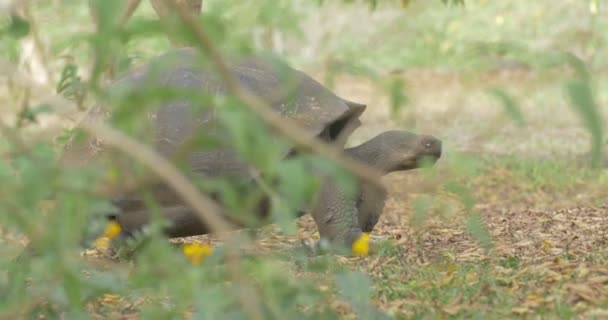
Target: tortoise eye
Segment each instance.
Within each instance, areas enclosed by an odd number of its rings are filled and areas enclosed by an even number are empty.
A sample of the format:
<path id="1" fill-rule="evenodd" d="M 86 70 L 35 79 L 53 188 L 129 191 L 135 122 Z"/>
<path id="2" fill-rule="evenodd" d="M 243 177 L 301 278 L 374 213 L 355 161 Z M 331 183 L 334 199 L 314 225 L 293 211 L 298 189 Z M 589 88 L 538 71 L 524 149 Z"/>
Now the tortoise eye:
<path id="1" fill-rule="evenodd" d="M 430 148 L 431 146 L 431 142 L 427 142 L 423 145 L 427 148 Z"/>

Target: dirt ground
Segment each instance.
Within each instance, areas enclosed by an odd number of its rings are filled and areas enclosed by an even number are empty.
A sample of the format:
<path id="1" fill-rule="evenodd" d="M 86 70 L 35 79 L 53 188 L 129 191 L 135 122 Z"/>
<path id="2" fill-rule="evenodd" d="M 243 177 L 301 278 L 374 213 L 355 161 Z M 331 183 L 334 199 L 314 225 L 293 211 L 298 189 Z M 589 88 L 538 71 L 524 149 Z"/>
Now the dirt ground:
<path id="1" fill-rule="evenodd" d="M 379 283 L 390 282 L 377 288 L 376 304 L 401 316 L 412 316 L 413 306 L 435 308 L 436 315 L 462 315 L 464 308 L 492 309 L 492 305 L 480 299 L 490 288 L 481 289 L 471 297 L 460 296 L 440 305 L 418 296 L 395 299 L 391 295 L 395 281 L 411 281 L 418 269 L 442 266 L 438 287 L 449 284 L 470 265 L 490 263 L 484 271 L 465 272 L 463 281 L 475 285 L 485 271 L 505 284 L 506 292 L 514 297 L 508 313 L 512 315 L 525 315 L 551 308 L 556 301 L 569 304 L 581 318 L 608 316 L 604 308 L 608 299 L 608 267 L 606 263 L 608 236 L 608 210 L 605 183 L 577 177 L 578 171 L 571 174 L 575 177 L 565 181 L 535 173 L 553 161 L 563 161 L 565 168 L 555 170 L 579 170 L 580 159 L 588 150 L 588 136 L 567 104 L 561 92 L 559 73 L 540 75 L 521 70 L 491 72 L 473 77 L 437 71 L 411 70 L 399 75 L 407 79 L 410 103 L 400 117 L 391 115 L 388 99 L 368 82 L 345 77 L 335 89 L 338 94 L 352 100 L 367 103 L 368 109 L 363 117 L 363 125 L 353 136 L 349 144 L 357 144 L 386 129 L 405 128 L 435 135 L 443 140 L 446 152 L 438 163 L 436 175 L 426 175 L 419 171 L 390 174 L 384 178 L 391 195 L 386 205 L 382 219 L 373 233 L 373 239 L 391 241 L 399 253 L 394 255 L 378 255 L 367 258 L 344 258 L 343 262 L 369 272 Z M 456 195 L 446 191 L 445 181 L 458 181 L 468 188 L 474 201 L 473 211 L 477 212 L 491 236 L 493 245 L 489 250 L 466 231 L 467 212 Z M 312 218 L 305 216 L 299 220 L 300 230 L 297 237 L 283 236 L 272 227 L 266 228 L 258 248 L 266 252 L 298 244 L 301 239 L 317 236 Z M 528 125 L 520 129 L 505 115 L 499 103 L 485 92 L 494 86 L 502 86 L 518 97 Z M 469 176 L 458 172 L 457 160 L 465 155 L 460 161 L 467 162 L 484 158 L 500 159 L 483 166 L 479 173 Z M 423 223 L 415 224 L 415 202 L 420 195 L 431 196 L 432 202 L 427 218 Z M 522 175 L 512 163 L 500 161 L 505 156 L 526 159 L 534 164 Z M 207 237 L 195 237 L 179 241 L 208 241 Z M 392 268 L 398 270 L 399 276 L 388 272 Z M 510 263 L 516 263 L 519 268 L 509 268 Z"/>

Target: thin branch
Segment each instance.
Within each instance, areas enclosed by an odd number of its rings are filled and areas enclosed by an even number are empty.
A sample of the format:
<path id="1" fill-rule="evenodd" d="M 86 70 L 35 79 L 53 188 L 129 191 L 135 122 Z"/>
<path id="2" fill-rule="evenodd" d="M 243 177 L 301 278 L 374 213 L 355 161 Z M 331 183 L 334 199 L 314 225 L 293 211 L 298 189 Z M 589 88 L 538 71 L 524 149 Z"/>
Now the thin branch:
<path id="1" fill-rule="evenodd" d="M 177 0 L 177 5 L 185 11 L 190 15 L 195 16 L 200 16 L 202 9 L 202 0 Z M 166 20 L 170 17 L 170 12 L 168 12 L 167 7 L 163 0 L 150 0 L 151 5 L 157 14 L 160 20 Z M 186 45 L 186 43 L 183 43 L 178 37 L 174 37 L 170 34 L 167 34 L 168 37 L 172 45 L 175 47 Z"/>
<path id="2" fill-rule="evenodd" d="M 187 12 L 184 8 L 177 4 L 175 0 L 163 0 L 173 11 L 177 12 L 183 24 L 193 32 L 196 37 L 198 44 L 208 55 L 228 89 L 243 102 L 248 107 L 257 114 L 268 124 L 273 128 L 295 143 L 298 148 L 306 150 L 310 149 L 317 153 L 337 162 L 363 180 L 378 187 L 382 186 L 380 179 L 381 173 L 374 169 L 356 160 L 344 156 L 342 149 L 333 146 L 320 140 L 315 137 L 311 137 L 309 132 L 296 122 L 290 119 L 281 116 L 269 108 L 261 99 L 242 88 L 232 75 L 227 65 L 216 48 L 212 44 L 209 37 L 206 33 L 198 24 L 192 15 Z"/>
<path id="3" fill-rule="evenodd" d="M 109 145 L 131 156 L 154 172 L 170 185 L 179 195 L 188 204 L 193 208 L 196 215 L 202 222 L 208 224 L 211 230 L 221 232 L 235 229 L 221 217 L 221 208 L 213 200 L 202 194 L 194 187 L 190 181 L 165 159 L 147 147 L 119 131 L 111 128 L 101 123 L 82 123 L 82 129 L 93 135 L 102 139 L 104 143 Z"/>
<path id="4" fill-rule="evenodd" d="M 133 14 L 139 6 L 141 2 L 141 0 L 128 0 L 125 10 L 121 16 L 119 21 L 118 24 L 122 26 L 123 25 L 124 25 Z"/>
<path id="5" fill-rule="evenodd" d="M 45 77 L 49 82 L 45 85 L 50 85 L 52 82 L 52 75 L 50 70 L 48 66 L 48 59 L 46 56 L 46 50 L 44 49 L 37 24 L 33 17 L 31 13 L 29 0 L 22 3 L 21 10 L 24 18 L 29 22 L 30 28 L 30 35 L 34 46 L 33 50 L 37 55 L 40 61 L 41 67 Z M 33 61 L 30 62 L 33 63 Z"/>
<path id="6" fill-rule="evenodd" d="M 29 151 L 28 147 L 23 138 L 12 130 L 4 121 L 0 115 L 0 132 L 11 145 L 16 148 L 19 153 L 24 153 Z"/>

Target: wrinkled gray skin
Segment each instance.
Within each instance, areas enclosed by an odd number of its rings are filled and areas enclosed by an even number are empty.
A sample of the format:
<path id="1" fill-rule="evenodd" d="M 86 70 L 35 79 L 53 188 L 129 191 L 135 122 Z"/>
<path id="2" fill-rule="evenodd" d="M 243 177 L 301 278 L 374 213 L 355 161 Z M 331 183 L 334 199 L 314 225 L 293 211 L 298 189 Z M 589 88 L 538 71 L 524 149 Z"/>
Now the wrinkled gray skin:
<path id="1" fill-rule="evenodd" d="M 360 126 L 359 116 L 366 109 L 365 105 L 347 101 L 337 96 L 312 78 L 283 64 L 279 67 L 267 59 L 253 56 L 229 65 L 232 74 L 242 87 L 267 103 L 277 113 L 302 125 L 314 136 L 342 147 L 352 132 Z M 218 96 L 225 95 L 228 91 L 211 67 L 199 63 L 204 60 L 194 48 L 181 48 L 172 50 L 146 64 L 127 73 L 110 85 L 109 92 L 113 94 L 124 92 L 143 92 L 147 85 L 159 87 L 192 89 Z M 200 134 L 214 134 L 222 138 L 226 134 L 218 130 L 215 105 L 204 108 L 193 108 L 191 100 L 177 98 L 162 103 L 142 121 L 150 129 L 139 138 L 151 143 L 161 155 L 170 158 L 191 138 Z M 194 174 L 204 177 L 231 177 L 252 182 L 252 167 L 240 160 L 229 144 L 222 148 L 211 150 L 193 150 L 186 155 Z M 168 219 L 174 226 L 166 231 L 169 237 L 180 237 L 208 233 L 208 228 L 192 218 L 191 211 L 185 207 L 183 201 L 168 187 L 160 183 L 153 186 L 154 193 Z M 118 220 L 127 235 L 148 223 L 150 215 L 137 194 L 119 194 L 112 199 L 121 212 L 112 218 Z M 60 160 L 68 169 L 73 166 L 85 164 L 95 159 L 104 149 L 103 142 L 94 137 L 80 144 L 73 141 L 67 144 Z M 89 122 L 106 121 L 112 114 L 106 106 L 100 104 L 91 109 L 82 121 Z M 268 199 L 262 199 L 256 214 L 263 216 L 268 214 Z M 296 153 L 293 149 L 285 151 L 285 157 L 291 156 Z"/>
<path id="2" fill-rule="evenodd" d="M 372 232 L 382 213 L 387 195 L 386 190 L 367 184 L 359 183 L 356 194 L 350 195 L 340 189 L 336 183 L 328 178 L 320 190 L 318 198 L 312 210 L 312 215 L 318 228 L 320 237 L 334 244 L 350 248 L 355 240 L 361 236 L 363 232 Z M 385 174 L 398 171 L 410 170 L 420 167 L 424 158 L 433 164 L 441 157 L 442 147 L 441 141 L 434 137 L 426 135 L 418 135 L 405 131 L 386 131 L 358 146 L 346 149 L 346 154 L 375 168 Z"/>

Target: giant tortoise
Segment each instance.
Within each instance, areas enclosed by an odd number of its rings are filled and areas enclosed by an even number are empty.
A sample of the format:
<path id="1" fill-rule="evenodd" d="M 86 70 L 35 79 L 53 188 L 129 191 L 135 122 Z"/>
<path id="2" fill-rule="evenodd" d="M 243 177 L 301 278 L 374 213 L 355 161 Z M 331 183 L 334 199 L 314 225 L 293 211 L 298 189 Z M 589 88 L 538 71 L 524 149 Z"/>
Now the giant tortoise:
<path id="1" fill-rule="evenodd" d="M 350 135 L 361 123 L 359 119 L 367 105 L 352 102 L 341 98 L 307 75 L 273 59 L 257 56 L 250 56 L 230 64 L 230 71 L 241 86 L 267 103 L 274 111 L 304 126 L 310 134 L 342 148 Z M 126 73 L 110 84 L 108 90 L 109 94 L 142 93 L 161 87 L 194 90 L 204 93 L 221 96 L 227 93 L 226 88 L 210 67 L 202 63 L 202 55 L 194 48 L 173 49 Z M 161 155 L 171 158 L 180 152 L 180 148 L 202 130 L 208 133 L 217 127 L 216 106 L 210 105 L 197 109 L 189 99 L 175 97 L 161 103 L 150 112 L 146 120 L 154 132 L 150 141 Z M 238 177 L 245 181 L 252 179 L 252 167 L 240 160 L 236 152 L 230 148 L 209 150 L 192 150 L 187 154 L 189 165 L 195 174 L 210 177 Z M 183 218 L 189 211 L 170 189 L 162 185 L 155 185 L 157 199 L 164 208 L 164 213 L 173 225 L 165 230 L 169 237 L 180 237 L 205 233 L 210 230 L 190 216 Z M 149 220 L 149 215 L 139 197 L 133 194 L 116 194 L 112 200 L 121 213 L 111 216 L 120 223 L 127 234 L 142 227 Z M 81 141 L 72 140 L 66 144 L 60 162 L 64 164 L 81 165 L 95 159 L 104 147 L 103 142 L 94 136 Z M 107 121 L 113 112 L 103 103 L 98 103 L 85 115 L 83 122 Z M 268 212 L 268 198 L 260 201 L 257 213 L 263 215 Z M 294 149 L 284 151 L 286 157 L 294 154 Z"/>

